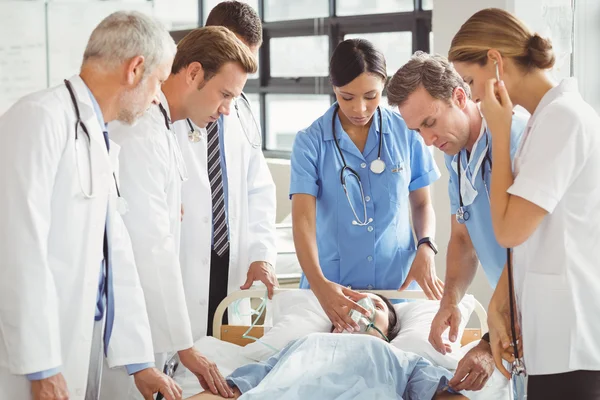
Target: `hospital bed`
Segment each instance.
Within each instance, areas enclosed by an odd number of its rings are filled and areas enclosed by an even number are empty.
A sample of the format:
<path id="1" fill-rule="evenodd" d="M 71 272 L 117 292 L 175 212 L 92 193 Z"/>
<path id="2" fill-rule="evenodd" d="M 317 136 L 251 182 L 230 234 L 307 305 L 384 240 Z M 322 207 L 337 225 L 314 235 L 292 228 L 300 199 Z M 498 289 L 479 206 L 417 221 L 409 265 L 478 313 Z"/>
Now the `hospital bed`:
<path id="1" fill-rule="evenodd" d="M 195 347 L 206 357 L 217 364 L 221 372 L 225 376 L 242 366 L 256 361 L 243 355 L 242 348 L 255 340 L 243 337 L 251 326 L 241 326 L 222 324 L 222 318 L 227 309 L 239 299 L 255 298 L 259 299 L 265 296 L 264 288 L 234 292 L 222 301 L 216 311 L 213 324 L 214 330 L 213 337 L 206 337 L 196 342 Z M 512 398 L 509 383 L 497 370 L 486 386 L 482 391 L 465 393 L 469 398 L 477 400 L 507 400 Z M 461 344 L 465 351 L 473 347 L 480 338 L 482 333 L 488 332 L 486 311 L 479 302 L 474 299 L 475 305 L 473 313 L 478 321 L 476 328 L 465 328 Z M 174 372 L 174 377 L 184 390 L 184 398 L 197 394 L 201 389 L 195 376 L 182 368 Z M 409 299 L 415 301 L 428 301 L 421 292 L 400 292 L 391 290 L 371 291 L 371 292 L 381 294 L 391 299 Z M 246 336 L 261 338 L 265 333 L 265 326 L 254 326 Z M 291 291 L 300 289 L 276 289 L 275 296 Z M 165 369 L 173 370 L 173 363 Z"/>
<path id="2" fill-rule="evenodd" d="M 213 336 L 217 339 L 241 346 L 245 346 L 254 340 L 243 338 L 244 333 L 251 327 L 247 326 L 222 325 L 222 319 L 225 312 L 230 305 L 238 300 L 246 298 L 262 298 L 264 295 L 264 290 L 251 290 L 247 291 L 240 291 L 232 293 L 220 303 L 216 310 L 213 322 Z M 486 312 L 482 305 L 476 299 L 474 312 L 478 318 L 479 328 L 465 328 L 461 343 L 464 346 L 476 340 L 480 339 L 482 334 L 488 331 L 487 318 Z M 401 292 L 393 290 L 361 290 L 361 292 L 370 292 L 380 294 L 390 299 L 409 299 L 414 300 L 427 301 L 427 297 L 421 291 L 405 291 Z M 262 337 L 264 333 L 264 326 L 254 326 L 247 336 L 258 338 Z M 287 291 L 297 289 L 276 289 L 275 294 Z"/>

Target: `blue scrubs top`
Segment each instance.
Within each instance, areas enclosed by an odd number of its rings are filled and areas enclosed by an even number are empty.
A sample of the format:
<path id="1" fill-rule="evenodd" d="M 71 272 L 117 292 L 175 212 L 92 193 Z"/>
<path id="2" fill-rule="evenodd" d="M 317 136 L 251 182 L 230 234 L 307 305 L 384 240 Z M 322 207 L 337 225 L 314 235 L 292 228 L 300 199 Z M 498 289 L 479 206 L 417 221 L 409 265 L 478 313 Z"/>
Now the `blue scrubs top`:
<path id="1" fill-rule="evenodd" d="M 506 261 L 506 249 L 500 246 L 496 240 L 492 225 L 489 194 L 491 182 L 491 170 L 492 166 L 484 161 L 474 180 L 477 194 L 473 203 L 464 208 L 470 214 L 465 223 L 477 255 L 491 286 L 495 288 L 499 280 Z M 464 150 L 453 156 L 446 155 L 444 160 L 449 173 L 449 184 L 448 188 L 451 205 L 451 214 L 455 214 L 460 206 L 457 169 L 456 164 L 460 154 L 461 162 L 461 170 L 466 171 L 467 177 L 471 179 L 475 165 L 474 161 L 467 167 L 467 155 Z M 522 134 L 527 124 L 528 118 L 524 116 L 515 114 L 512 119 L 511 132 L 511 159 L 513 160 L 521 139 Z M 477 146 L 471 158 L 477 161 L 484 150 L 484 146 Z M 484 133 L 487 137 L 490 160 L 492 152 L 492 137 L 488 129 Z M 480 170 L 484 169 L 485 182 Z M 465 184 L 464 179 L 460 184 Z M 480 139 L 485 141 L 486 137 Z"/>
<path id="2" fill-rule="evenodd" d="M 373 218 L 372 222 L 365 226 L 352 225 L 355 218 L 340 181 L 340 175 L 343 163 L 334 141 L 332 120 L 336 103 L 325 114 L 296 136 L 291 157 L 291 178 L 290 197 L 297 193 L 308 194 L 316 197 L 316 224 L 319 259 L 323 273 L 328 280 L 357 289 L 398 289 L 404 281 L 409 271 L 416 252 L 410 220 L 409 192 L 429 185 L 441 176 L 430 151 L 423 142 L 419 134 L 408 129 L 400 115 L 381 106 L 382 123 L 380 128 L 378 112 L 374 114 L 364 150 L 360 152 L 342 127 L 338 116 L 335 121 L 337 139 L 347 164 L 359 175 L 364 193 L 365 203 L 362 198 L 357 180 L 346 174 L 348 194 L 360 221 L 364 218 L 363 203 L 367 206 L 367 218 Z M 374 174 L 369 168 L 371 161 L 377 159 L 380 134 L 383 135 L 381 157 L 386 166 L 383 174 Z M 303 274 L 300 288 L 309 288 L 307 278 Z"/>

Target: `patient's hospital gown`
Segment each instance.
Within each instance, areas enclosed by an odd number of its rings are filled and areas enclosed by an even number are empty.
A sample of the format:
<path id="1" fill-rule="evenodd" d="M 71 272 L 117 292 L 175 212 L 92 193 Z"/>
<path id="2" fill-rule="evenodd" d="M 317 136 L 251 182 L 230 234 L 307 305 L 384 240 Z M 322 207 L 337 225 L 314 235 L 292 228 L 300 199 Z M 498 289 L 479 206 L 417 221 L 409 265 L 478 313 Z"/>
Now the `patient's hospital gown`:
<path id="1" fill-rule="evenodd" d="M 315 333 L 291 343 L 279 353 L 265 362 L 246 365 L 235 370 L 227 379 L 228 383 L 241 391 L 243 400 L 258 399 L 340 399 L 432 399 L 436 392 L 446 387 L 451 375 L 446 369 L 432 365 L 429 361 L 415 354 L 402 351 L 377 338 L 368 335 L 319 333 Z"/>

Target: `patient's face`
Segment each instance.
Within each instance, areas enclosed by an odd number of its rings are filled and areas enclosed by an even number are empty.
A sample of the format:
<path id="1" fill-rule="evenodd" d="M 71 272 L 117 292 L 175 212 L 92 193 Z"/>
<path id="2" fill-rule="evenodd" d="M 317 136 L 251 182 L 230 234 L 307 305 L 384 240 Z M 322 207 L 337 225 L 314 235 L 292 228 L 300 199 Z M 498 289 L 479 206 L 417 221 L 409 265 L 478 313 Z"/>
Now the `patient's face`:
<path id="1" fill-rule="evenodd" d="M 386 336 L 388 335 L 389 321 L 388 315 L 389 311 L 388 307 L 382 299 L 378 296 L 369 292 L 368 295 L 374 303 L 375 309 L 375 314 L 374 325 L 382 331 Z M 373 329 L 368 329 L 367 334 L 374 336 L 378 338 L 383 339 L 377 330 Z"/>

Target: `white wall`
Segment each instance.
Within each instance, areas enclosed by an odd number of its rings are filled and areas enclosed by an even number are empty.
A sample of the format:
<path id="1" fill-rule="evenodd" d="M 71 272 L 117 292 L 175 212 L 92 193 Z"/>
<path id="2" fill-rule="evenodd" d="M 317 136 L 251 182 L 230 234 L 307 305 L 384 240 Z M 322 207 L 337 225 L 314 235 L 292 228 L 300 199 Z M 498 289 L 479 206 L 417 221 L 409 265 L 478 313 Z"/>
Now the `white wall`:
<path id="1" fill-rule="evenodd" d="M 277 210 L 276 222 L 280 222 L 291 213 L 291 202 L 289 198 L 290 170 L 290 161 L 281 159 L 267 159 L 267 162 L 276 186 Z"/>

